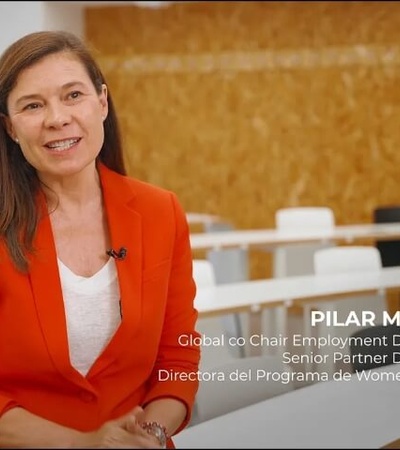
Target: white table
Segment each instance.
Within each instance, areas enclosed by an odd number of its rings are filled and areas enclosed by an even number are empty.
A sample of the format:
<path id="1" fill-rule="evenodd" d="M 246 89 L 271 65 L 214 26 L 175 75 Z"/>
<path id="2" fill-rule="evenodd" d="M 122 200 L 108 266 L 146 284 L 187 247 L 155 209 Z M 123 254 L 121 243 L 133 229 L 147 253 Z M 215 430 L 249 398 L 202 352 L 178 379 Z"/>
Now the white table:
<path id="1" fill-rule="evenodd" d="M 399 406 L 399 381 L 386 381 L 383 372 L 397 373 L 400 381 L 400 364 L 376 369 L 370 372 L 381 378 L 377 381 L 358 380 L 357 375 L 352 376 L 350 381 L 330 381 L 317 383 L 273 398 L 185 429 L 173 438 L 177 448 L 291 448 L 378 448 L 394 440 L 400 436 L 398 412 Z"/>
<path id="2" fill-rule="evenodd" d="M 195 305 L 201 316 L 208 316 L 240 312 L 258 311 L 263 307 L 290 306 L 294 301 L 301 302 L 313 299 L 329 299 L 333 297 L 371 293 L 375 291 L 383 291 L 400 288 L 400 266 L 395 267 L 385 267 L 377 271 L 365 272 L 339 273 L 324 275 L 315 275 L 291 276 L 279 278 L 271 278 L 211 286 L 198 288 L 195 299 Z"/>
<path id="3" fill-rule="evenodd" d="M 187 212 L 186 215 L 187 220 L 190 226 L 191 225 L 196 224 L 205 226 L 206 225 L 210 223 L 219 222 L 222 220 L 218 217 L 219 216 L 203 213 Z"/>
<path id="4" fill-rule="evenodd" d="M 190 237 L 191 247 L 194 250 L 218 249 L 234 247 L 248 248 L 254 246 L 266 246 L 272 249 L 283 245 L 318 242 L 322 243 L 342 241 L 350 243 L 360 239 L 376 239 L 383 240 L 400 239 L 400 223 L 380 223 L 374 224 L 339 225 L 329 229 L 298 230 L 296 231 L 279 231 L 276 229 L 259 229 L 245 230 L 225 231 L 205 233 L 192 233 Z"/>
<path id="5" fill-rule="evenodd" d="M 276 323 L 276 329 L 271 331 L 273 335 L 287 335 L 286 322 L 286 308 L 294 302 L 304 302 L 314 299 L 328 300 L 335 297 L 386 292 L 390 290 L 400 289 L 400 267 L 387 267 L 369 273 L 357 272 L 342 274 L 291 276 L 279 278 L 272 278 L 198 288 L 195 299 L 195 304 L 200 317 L 204 317 L 241 312 L 247 312 L 250 316 L 250 334 L 262 334 L 261 315 L 263 308 L 279 308 L 279 317 Z M 259 354 L 261 348 L 251 347 L 251 354 Z M 286 351 L 282 347 L 280 351 Z"/>

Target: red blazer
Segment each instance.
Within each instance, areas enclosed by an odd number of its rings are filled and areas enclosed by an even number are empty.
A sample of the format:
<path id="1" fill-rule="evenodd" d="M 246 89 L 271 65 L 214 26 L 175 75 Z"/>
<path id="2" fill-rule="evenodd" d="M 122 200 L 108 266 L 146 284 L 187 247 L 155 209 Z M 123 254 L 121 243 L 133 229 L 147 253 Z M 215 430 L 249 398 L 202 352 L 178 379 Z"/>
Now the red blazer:
<path id="1" fill-rule="evenodd" d="M 65 315 L 51 224 L 47 214 L 40 222 L 35 241 L 36 254 L 31 257 L 31 268 L 29 274 L 22 274 L 15 269 L 5 249 L 4 242 L 0 242 L 0 415 L 17 404 L 33 413 L 63 425 L 84 431 L 94 430 L 109 419 L 118 417 L 139 404 L 143 405 L 158 397 L 172 397 L 182 400 L 188 407 L 188 421 L 199 382 L 176 379 L 158 380 L 159 368 L 192 374 L 198 370 L 199 348 L 195 346 L 180 346 L 177 338 L 182 334 L 200 335 L 194 331 L 197 313 L 193 305 L 195 286 L 192 276 L 189 231 L 184 212 L 172 193 L 136 180 L 119 175 L 100 164 L 100 174 L 111 239 L 111 248 L 127 247 L 126 259 L 116 261 L 121 293 L 122 323 L 112 339 L 85 377 L 72 367 L 69 358 Z"/>

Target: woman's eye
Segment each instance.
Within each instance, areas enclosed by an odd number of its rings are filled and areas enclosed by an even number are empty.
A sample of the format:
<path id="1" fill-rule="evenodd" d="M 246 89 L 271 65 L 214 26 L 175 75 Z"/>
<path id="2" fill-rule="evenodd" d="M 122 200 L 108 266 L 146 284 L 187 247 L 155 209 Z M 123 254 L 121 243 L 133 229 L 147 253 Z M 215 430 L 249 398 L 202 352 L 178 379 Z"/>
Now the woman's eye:
<path id="1" fill-rule="evenodd" d="M 78 99 L 76 98 L 80 97 L 81 93 L 78 91 L 74 91 L 70 93 L 69 96 L 72 99 Z"/>
<path id="2" fill-rule="evenodd" d="M 37 103 L 32 103 L 27 105 L 23 108 L 26 110 L 33 110 L 39 108 L 40 105 Z"/>

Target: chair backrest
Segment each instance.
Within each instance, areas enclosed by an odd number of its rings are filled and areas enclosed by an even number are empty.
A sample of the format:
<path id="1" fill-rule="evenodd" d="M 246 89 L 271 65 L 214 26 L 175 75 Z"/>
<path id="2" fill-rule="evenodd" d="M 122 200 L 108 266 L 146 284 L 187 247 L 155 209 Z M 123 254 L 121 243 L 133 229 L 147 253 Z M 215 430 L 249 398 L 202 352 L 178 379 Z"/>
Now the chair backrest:
<path id="1" fill-rule="evenodd" d="M 376 240 L 376 246 L 379 251 L 381 255 L 382 263 L 383 267 L 387 267 L 396 266 L 400 265 L 400 240 Z M 374 223 L 381 223 L 400 222 L 400 205 L 391 205 L 389 206 L 381 206 L 374 209 L 373 216 Z"/>
<path id="2" fill-rule="evenodd" d="M 207 259 L 213 264 L 216 281 L 217 284 L 222 284 L 249 280 L 249 260 L 248 249 L 239 248 L 219 249 L 212 249 L 207 252 Z M 205 225 L 205 232 L 214 232 L 233 231 L 234 227 L 231 223 L 219 221 L 221 222 L 211 222 Z"/>
<path id="3" fill-rule="evenodd" d="M 280 246 L 274 251 L 273 274 L 276 277 L 284 276 L 303 275 L 313 273 L 313 258 L 315 251 L 324 248 L 330 247 L 335 244 L 328 242 L 326 243 L 314 243 Z M 278 209 L 275 214 L 275 225 L 277 230 L 282 231 L 321 229 L 332 229 L 335 224 L 335 220 L 333 210 L 327 207 L 289 207 Z"/>
<path id="4" fill-rule="evenodd" d="M 350 354 L 355 358 L 352 358 L 352 372 L 358 372 L 388 365 L 395 363 L 394 353 L 398 352 L 398 348 L 395 344 L 400 342 L 400 327 L 396 325 L 378 325 L 364 328 L 359 330 L 352 334 L 352 339 L 350 343 Z M 360 354 L 360 357 L 355 356 Z"/>
<path id="5" fill-rule="evenodd" d="M 322 249 L 316 252 L 314 256 L 314 269 L 316 274 L 329 274 L 346 272 L 380 270 L 382 266 L 380 254 L 378 250 L 372 246 L 337 246 L 326 249 Z"/>
<path id="6" fill-rule="evenodd" d="M 315 270 L 315 274 L 329 274 L 355 272 L 363 273 L 367 277 L 369 273 L 380 271 L 382 266 L 379 251 L 373 246 L 338 246 L 327 249 L 323 249 L 316 252 L 314 256 Z M 336 312 L 339 323 L 346 321 L 349 314 L 354 312 L 360 318 L 363 311 L 370 311 L 375 314 L 377 324 L 381 323 L 383 312 L 387 309 L 385 293 L 381 292 L 374 294 L 363 294 L 355 296 L 343 297 L 324 302 L 319 307 Z M 344 327 L 336 326 L 328 328 L 324 331 L 332 336 L 346 338 L 361 329 L 357 323 L 351 323 Z M 344 359 L 335 364 L 336 369 L 351 370 L 351 364 Z M 350 354 L 350 346 L 346 344 L 346 348 L 341 350 L 343 354 Z"/>
<path id="7" fill-rule="evenodd" d="M 219 249 L 212 249 L 207 252 L 207 258 L 212 264 L 214 269 L 215 279 L 217 284 L 224 284 L 236 282 L 246 281 L 250 278 L 249 257 L 249 250 L 238 247 L 237 248 Z M 226 337 L 239 337 L 243 335 L 244 331 L 247 327 L 245 314 L 236 313 L 238 314 L 227 314 L 221 317 L 223 332 Z M 215 232 L 232 231 L 235 229 L 232 223 L 224 221 L 206 223 L 205 232 Z M 235 357 L 241 357 L 245 356 L 245 348 L 237 346 L 228 348 Z"/>
<path id="8" fill-rule="evenodd" d="M 201 379 L 195 403 L 198 423 L 212 418 L 284 393 L 295 389 L 291 376 L 292 370 L 289 365 L 285 364 L 280 356 L 272 355 L 263 355 L 241 358 L 217 366 L 207 371 L 207 378 Z M 273 380 L 271 374 L 275 374 Z"/>
<path id="9" fill-rule="evenodd" d="M 211 286 L 216 284 L 215 275 L 213 266 L 211 262 L 205 259 L 193 259 L 193 278 L 195 282 L 197 287 L 204 287 Z"/>
<path id="10" fill-rule="evenodd" d="M 203 369 L 215 364 L 215 362 L 227 359 L 229 360 L 232 358 L 230 354 L 231 350 L 237 353 L 242 347 L 233 346 L 235 347 L 226 345 L 222 347 L 214 346 L 201 346 L 201 355 L 200 368 Z M 213 265 L 211 262 L 205 259 L 193 259 L 193 277 L 197 288 L 209 287 L 215 285 L 216 285 L 215 273 Z M 221 339 L 221 336 L 228 334 L 222 321 L 220 316 L 216 316 L 214 317 L 199 317 L 197 321 L 196 328 L 199 333 L 210 338 Z"/>
<path id="11" fill-rule="evenodd" d="M 276 211 L 275 218 L 276 228 L 283 231 L 286 230 L 304 229 L 321 228 L 333 228 L 335 224 L 334 214 L 331 208 L 327 207 L 290 207 L 286 208 L 282 208 Z"/>

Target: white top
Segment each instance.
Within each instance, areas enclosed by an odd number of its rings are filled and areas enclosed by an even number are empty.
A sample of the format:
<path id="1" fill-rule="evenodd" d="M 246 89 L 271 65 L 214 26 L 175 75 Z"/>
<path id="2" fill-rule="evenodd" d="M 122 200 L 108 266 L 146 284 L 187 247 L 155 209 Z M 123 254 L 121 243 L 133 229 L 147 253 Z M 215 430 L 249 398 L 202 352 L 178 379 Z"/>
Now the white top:
<path id="1" fill-rule="evenodd" d="M 65 310 L 70 356 L 70 360 L 73 367 L 85 376 L 94 362 L 108 343 L 121 322 L 120 307 L 120 298 L 117 272 L 114 259 L 110 258 L 106 264 L 95 274 L 90 277 L 79 276 L 74 273 L 58 259 Z"/>

